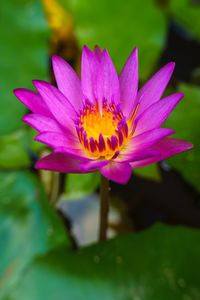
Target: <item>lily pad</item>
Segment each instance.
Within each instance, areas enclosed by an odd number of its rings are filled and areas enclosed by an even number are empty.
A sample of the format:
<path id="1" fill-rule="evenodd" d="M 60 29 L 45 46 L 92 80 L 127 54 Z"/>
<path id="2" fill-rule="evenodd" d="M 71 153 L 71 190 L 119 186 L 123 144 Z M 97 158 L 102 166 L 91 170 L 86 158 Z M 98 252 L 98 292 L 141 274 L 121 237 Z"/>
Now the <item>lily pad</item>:
<path id="1" fill-rule="evenodd" d="M 185 96 L 181 102 L 170 116 L 166 124 L 169 128 L 173 128 L 177 131 L 176 137 L 186 140 L 193 143 L 194 147 L 191 151 L 184 153 L 180 154 L 169 159 L 169 164 L 181 173 L 185 179 L 199 191 L 200 191 L 200 171 L 199 173 L 200 165 L 200 131 L 198 126 L 200 118 L 200 88 L 196 86 L 181 84 L 179 90 L 185 94 Z"/>
<path id="2" fill-rule="evenodd" d="M 169 5 L 170 12 L 175 19 L 185 26 L 185 28 L 189 30 L 193 35 L 196 38 L 200 41 L 200 7 L 199 3 L 194 3 L 198 1 L 178 0 L 170 0 Z"/>
<path id="3" fill-rule="evenodd" d="M 156 182 L 160 182 L 161 180 L 161 176 L 160 171 L 158 165 L 159 164 L 153 164 L 140 168 L 138 168 L 133 170 L 134 174 L 135 174 L 140 177 L 151 180 Z"/>
<path id="4" fill-rule="evenodd" d="M 9 299 L 14 300 L 27 300 L 40 300 L 48 298 L 50 300 L 62 299 L 65 300 L 132 300 L 153 300 L 157 299 L 168 300 L 187 299 L 200 300 L 200 279 L 199 274 L 200 262 L 199 258 L 200 244 L 200 235 L 199 231 L 185 228 L 174 228 L 161 225 L 157 225 L 147 231 L 118 237 L 109 241 L 82 249 L 76 253 L 67 252 L 61 248 L 35 260 L 28 269 L 20 283 L 13 292 Z"/>
<path id="5" fill-rule="evenodd" d="M 100 174 L 96 172 L 97 173 L 79 174 L 68 174 L 66 178 L 65 189 L 64 195 L 62 197 L 62 201 L 65 200 L 72 200 L 72 199 L 76 200 L 87 196 L 92 193 L 96 190 L 100 183 Z"/>
<path id="6" fill-rule="evenodd" d="M 146 79 L 150 74 L 165 44 L 166 34 L 166 20 L 163 13 L 157 6 L 153 0 L 149 0 L 145 1 L 145 5 L 141 0 L 127 0 L 125 4 L 118 0 L 103 0 L 99 1 L 87 0 L 89 1 L 79 0 L 75 1 L 71 0 L 59 0 L 71 13 L 75 24 L 75 34 L 81 47 L 86 44 L 92 48 L 96 45 L 107 48 L 111 55 L 118 70 L 119 71 L 130 53 L 134 47 L 139 47 L 140 67 L 140 71 L 141 79 Z"/>
<path id="7" fill-rule="evenodd" d="M 47 47 L 48 29 L 43 13 L 41 3 L 39 0 L 16 0 L 14 1 L 2 1 L 0 12 L 0 34 L 1 38 L 0 53 L 1 58 L 0 67 L 0 81 L 1 85 L 0 90 L 1 107 L 0 130 L 0 135 L 10 133 L 16 129 L 21 125 L 21 117 L 25 114 L 26 108 L 13 96 L 13 88 L 23 87 L 30 88 L 32 79 L 44 79 L 47 77 L 48 65 Z"/>
<path id="8" fill-rule="evenodd" d="M 0 192 L 1 197 L 0 204 L 0 288 L 0 299 L 7 299 L 6 296 L 9 290 L 15 286 L 25 268 L 36 255 L 43 254 L 62 245 L 67 249 L 69 247 L 70 243 L 60 222 L 54 211 L 50 208 L 42 188 L 36 177 L 30 173 L 20 171 L 22 172 L 0 172 L 0 183 L 1 181 Z"/>

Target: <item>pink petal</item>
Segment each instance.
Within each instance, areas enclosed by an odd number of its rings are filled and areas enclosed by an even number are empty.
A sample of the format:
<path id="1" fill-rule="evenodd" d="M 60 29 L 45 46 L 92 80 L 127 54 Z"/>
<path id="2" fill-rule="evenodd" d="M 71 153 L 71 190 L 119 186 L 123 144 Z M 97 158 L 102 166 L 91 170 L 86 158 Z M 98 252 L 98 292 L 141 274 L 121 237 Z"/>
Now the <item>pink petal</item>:
<path id="1" fill-rule="evenodd" d="M 100 169 L 101 174 L 108 179 L 121 184 L 126 184 L 130 178 L 132 173 L 132 171 L 131 166 L 127 163 L 119 163 L 112 161 L 107 165 L 105 166 Z"/>
<path id="2" fill-rule="evenodd" d="M 26 106 L 33 112 L 39 114 L 41 114 L 47 116 L 51 116 L 51 114 L 48 109 L 48 108 L 45 104 L 41 96 L 38 94 L 32 91 L 26 89 L 18 88 L 20 89 L 15 89 L 14 92 L 15 96 Z"/>
<path id="3" fill-rule="evenodd" d="M 135 121 L 136 127 L 134 135 L 135 134 L 140 134 L 148 130 L 150 130 L 160 126 L 167 118 L 170 113 L 175 107 L 177 105 L 184 95 L 184 94 L 180 93 L 176 93 L 169 96 L 153 104 L 140 115 Z"/>
<path id="4" fill-rule="evenodd" d="M 158 152 L 154 150 L 144 149 L 141 152 L 140 148 L 139 150 L 137 150 L 130 152 L 126 151 L 128 152 L 122 150 L 117 157 L 117 158 L 114 159 L 115 162 L 120 162 L 122 163 L 127 162 L 140 161 L 149 158 L 154 157 L 158 155 Z"/>
<path id="5" fill-rule="evenodd" d="M 82 158 L 77 157 L 72 153 L 53 153 L 49 155 L 44 157 L 40 160 L 37 162 L 35 167 L 38 169 L 42 169 L 69 173 L 86 173 L 93 172 L 97 171 L 100 167 L 104 166 L 107 162 L 105 161 L 96 160 L 96 161 L 89 160 Z"/>
<path id="6" fill-rule="evenodd" d="M 71 127 L 72 130 L 75 130 L 74 125 L 73 119 L 77 119 L 77 115 L 73 106 L 72 105 L 62 93 L 56 88 L 50 84 L 42 81 L 33 81 L 34 84 L 37 89 L 44 100 L 45 102 L 52 114 L 55 118 L 63 127 L 67 128 Z"/>
<path id="7" fill-rule="evenodd" d="M 81 145 L 74 145 L 74 147 L 72 143 L 70 148 L 70 144 L 69 144 L 67 149 L 66 145 L 64 146 L 60 146 L 54 149 L 54 152 L 57 153 L 61 153 L 65 155 L 70 155 L 72 157 L 82 159 L 86 159 L 91 161 L 91 157 L 86 154 L 82 148 Z M 75 148 L 72 148 L 73 147 Z"/>
<path id="8" fill-rule="evenodd" d="M 119 81 L 117 73 L 112 61 L 106 49 L 104 49 L 102 54 L 102 58 L 100 64 L 96 85 L 97 85 L 97 98 L 99 105 L 100 111 L 101 109 L 103 100 L 106 99 L 109 103 L 113 101 L 117 104 L 120 102 L 120 98 Z"/>
<path id="9" fill-rule="evenodd" d="M 109 161 L 107 160 L 87 160 L 89 161 L 85 161 L 81 163 L 81 166 L 84 171 L 94 172 L 99 170 L 101 168 L 109 163 Z"/>
<path id="10" fill-rule="evenodd" d="M 132 52 L 127 61 L 121 73 L 119 78 L 120 88 L 121 105 L 123 113 L 126 117 L 128 117 L 133 109 L 135 105 L 138 87 L 138 50 L 136 47 Z"/>
<path id="11" fill-rule="evenodd" d="M 63 131 L 57 122 L 52 118 L 44 116 L 37 114 L 28 114 L 22 118 L 23 121 L 28 124 L 35 129 L 40 132 L 44 132 L 48 131 L 55 132 L 63 133 L 64 135 Z"/>
<path id="12" fill-rule="evenodd" d="M 94 53 L 99 62 L 101 61 L 102 57 L 103 51 L 101 51 L 100 47 L 96 46 L 95 45 Z"/>
<path id="13" fill-rule="evenodd" d="M 97 98 L 96 92 L 97 76 L 99 68 L 100 62 L 99 64 L 99 60 L 97 57 L 88 47 L 84 46 L 82 52 L 81 71 L 81 82 L 82 86 L 83 96 L 87 99 L 92 103 L 94 103 Z"/>
<path id="14" fill-rule="evenodd" d="M 70 137 L 70 134 L 64 134 L 56 132 L 45 132 L 38 134 L 35 138 L 36 141 L 43 143 L 54 149 L 57 148 L 62 147 L 76 149 L 82 149 L 81 145 L 78 140 L 79 139 L 73 139 L 75 138 L 71 135 Z"/>
<path id="15" fill-rule="evenodd" d="M 157 151 L 159 155 L 156 157 L 154 157 L 141 161 L 130 163 L 133 168 L 136 168 L 151 164 L 168 158 L 179 153 L 187 151 L 193 148 L 193 145 L 190 143 L 183 140 L 174 139 L 170 138 L 166 138 L 158 143 L 152 147 L 152 151 L 153 150 Z"/>
<path id="16" fill-rule="evenodd" d="M 137 99 L 137 103 L 140 103 L 137 116 L 138 115 L 140 114 L 151 105 L 156 102 L 160 99 L 170 79 L 174 69 L 175 65 L 176 64 L 172 62 L 167 64 L 162 68 L 142 87 L 138 93 Z"/>
<path id="17" fill-rule="evenodd" d="M 72 173 L 84 173 L 84 172 L 81 166 L 80 167 L 81 160 L 75 159 L 67 156 L 60 153 L 51 153 L 51 154 L 44 157 L 37 162 L 35 166 L 37 170 L 38 169 L 50 170 L 54 171 Z"/>
<path id="18" fill-rule="evenodd" d="M 175 133 L 173 130 L 165 128 L 157 128 L 152 130 L 151 130 L 134 137 L 129 141 L 125 148 L 120 151 L 120 160 L 123 161 L 133 161 L 137 156 L 139 151 L 144 153 L 145 156 L 145 150 L 151 150 L 153 149 L 148 149 L 151 147 L 159 141 L 166 137 L 167 136 Z M 148 156 L 148 151 L 147 154 Z M 137 158 L 135 159 L 138 160 Z"/>
<path id="19" fill-rule="evenodd" d="M 56 80 L 58 88 L 72 104 L 76 109 L 76 110 L 81 109 L 82 105 L 82 99 L 83 97 L 81 88 L 81 84 L 80 80 L 78 76 L 73 69 L 65 60 L 58 56 L 54 55 L 52 58 L 52 61 L 54 73 Z"/>

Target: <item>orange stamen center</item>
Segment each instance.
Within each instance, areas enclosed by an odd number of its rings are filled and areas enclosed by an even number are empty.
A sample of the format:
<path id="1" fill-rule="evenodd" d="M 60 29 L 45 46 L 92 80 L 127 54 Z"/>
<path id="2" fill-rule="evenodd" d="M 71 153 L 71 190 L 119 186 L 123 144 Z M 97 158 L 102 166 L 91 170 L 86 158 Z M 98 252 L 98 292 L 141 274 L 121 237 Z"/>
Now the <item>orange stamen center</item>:
<path id="1" fill-rule="evenodd" d="M 113 103 L 109 104 L 105 100 L 102 105 L 102 111 L 99 110 L 97 101 L 94 105 L 88 102 L 86 102 L 83 109 L 80 113 L 79 118 L 77 121 L 77 126 L 76 126 L 79 139 L 85 151 L 91 156 L 96 158 L 100 158 L 109 159 L 113 157 L 118 155 L 120 151 L 124 146 L 132 135 L 132 130 L 130 131 L 132 125 L 132 121 L 135 115 L 134 112 L 130 118 L 127 122 L 123 114 L 119 108 Z"/>

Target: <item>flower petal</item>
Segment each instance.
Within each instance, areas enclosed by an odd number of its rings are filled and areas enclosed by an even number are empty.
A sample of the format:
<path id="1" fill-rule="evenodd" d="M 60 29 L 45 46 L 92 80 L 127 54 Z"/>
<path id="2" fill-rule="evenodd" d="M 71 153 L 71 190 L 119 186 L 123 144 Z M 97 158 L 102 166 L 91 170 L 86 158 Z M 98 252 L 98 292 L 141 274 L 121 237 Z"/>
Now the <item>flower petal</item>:
<path id="1" fill-rule="evenodd" d="M 66 145 L 64 146 L 60 146 L 54 149 L 54 152 L 57 153 L 61 153 L 65 155 L 69 155 L 75 158 L 91 160 L 91 157 L 86 154 L 83 150 L 82 147 L 80 147 L 77 145 L 71 146 L 69 144 L 67 148 Z M 72 148 L 74 147 L 78 147 L 80 148 Z"/>
<path id="2" fill-rule="evenodd" d="M 167 64 L 162 68 L 142 87 L 138 93 L 137 99 L 137 103 L 139 103 L 139 107 L 137 115 L 141 114 L 141 113 L 151 105 L 156 102 L 160 99 L 170 79 L 173 72 L 175 66 L 175 62 L 172 62 Z"/>
<path id="3" fill-rule="evenodd" d="M 77 141 L 72 135 L 70 136 L 69 134 L 65 135 L 61 133 L 55 132 L 44 132 L 39 134 L 34 138 L 34 139 L 39 142 L 43 143 L 55 149 L 55 148 L 62 147 L 76 149 L 81 149 L 81 146 L 77 138 Z"/>
<path id="4" fill-rule="evenodd" d="M 75 129 L 73 119 L 77 119 L 77 115 L 73 106 L 72 105 L 64 95 L 56 88 L 50 84 L 46 82 L 42 81 L 33 81 L 34 84 L 40 94 L 41 95 L 52 114 L 55 118 L 63 127 L 67 128 L 72 127 L 70 128 Z"/>
<path id="5" fill-rule="evenodd" d="M 87 160 L 89 161 L 85 161 L 81 163 L 81 167 L 84 168 L 82 169 L 88 172 L 89 170 L 89 172 L 93 172 L 97 171 L 101 168 L 109 163 L 109 161 L 107 160 Z"/>
<path id="6" fill-rule="evenodd" d="M 87 99 L 92 103 L 94 103 L 97 98 L 96 92 L 97 76 L 99 68 L 100 63 L 98 58 L 97 57 L 88 47 L 84 46 L 82 51 L 81 70 L 81 82 L 82 86 L 83 96 Z"/>
<path id="7" fill-rule="evenodd" d="M 20 88 L 19 89 L 15 89 L 14 92 L 15 96 L 26 106 L 33 112 L 39 114 L 47 116 L 51 116 L 51 114 L 43 100 L 41 96 L 38 94 L 32 91 L 26 89 Z"/>
<path id="8" fill-rule="evenodd" d="M 56 152 L 44 157 L 37 162 L 35 166 L 37 169 L 41 169 L 70 173 L 85 173 L 94 172 L 98 170 L 108 162 L 106 161 L 94 160 L 94 161 L 82 158 L 79 157 L 74 155 L 74 153 L 62 153 Z"/>
<path id="9" fill-rule="evenodd" d="M 183 140 L 169 138 L 165 138 L 167 139 L 164 139 L 152 147 L 151 149 L 157 151 L 159 154 L 159 156 L 157 156 L 147 159 L 131 163 L 130 163 L 133 168 L 136 168 L 144 166 L 161 161 L 179 153 L 187 151 L 193 148 L 193 145 L 190 143 Z"/>
<path id="10" fill-rule="evenodd" d="M 58 56 L 54 55 L 52 58 L 52 61 L 54 73 L 56 80 L 58 88 L 65 96 L 71 103 L 76 109 L 76 110 L 81 109 L 82 105 L 82 98 L 83 98 L 80 79 L 73 69 L 65 60 Z"/>
<path id="11" fill-rule="evenodd" d="M 101 174 L 108 179 L 121 184 L 126 184 L 130 178 L 132 173 L 132 171 L 131 166 L 127 163 L 119 163 L 112 161 L 110 163 L 100 169 Z"/>
<path id="12" fill-rule="evenodd" d="M 161 125 L 167 118 L 170 113 L 175 107 L 177 105 L 184 95 L 183 93 L 177 93 L 169 96 L 153 104 L 142 113 L 135 121 L 136 127 L 134 135 L 135 134 L 140 134 L 144 132 L 155 128 L 161 126 Z"/>
<path id="13" fill-rule="evenodd" d="M 101 110 L 103 101 L 105 98 L 109 103 L 113 101 L 116 105 L 120 103 L 120 98 L 119 79 L 116 70 L 110 57 L 107 50 L 105 48 L 103 51 L 99 69 L 98 74 L 97 81 L 96 86 L 97 84 L 97 98 L 100 110 Z"/>
<path id="14" fill-rule="evenodd" d="M 136 47 L 132 52 L 127 61 L 120 75 L 119 79 L 120 87 L 121 107 L 124 115 L 127 117 L 129 116 L 135 105 L 138 87 L 138 50 Z"/>
<path id="15" fill-rule="evenodd" d="M 25 115 L 22 119 L 24 122 L 28 124 L 35 129 L 40 132 L 48 132 L 46 131 L 64 133 L 58 123 L 52 118 L 40 115 L 41 114 L 27 114 L 29 115 Z"/>
<path id="16" fill-rule="evenodd" d="M 75 159 L 68 156 L 64 155 L 60 153 L 51 153 L 51 154 L 44 157 L 37 162 L 35 166 L 36 169 L 40 169 L 56 171 L 60 172 L 75 173 L 85 173 L 82 168 L 80 164 L 81 162 L 81 160 Z"/>
<path id="17" fill-rule="evenodd" d="M 100 62 L 102 58 L 103 51 L 101 51 L 100 47 L 96 46 L 95 45 L 94 53 L 96 57 L 99 61 Z"/>
<path id="18" fill-rule="evenodd" d="M 148 152 L 149 148 L 167 136 L 175 133 L 173 130 L 165 128 L 157 128 L 141 134 L 132 138 L 127 144 L 125 148 L 120 151 L 120 153 L 119 157 L 120 161 L 126 161 L 141 160 L 142 155 L 141 153 L 141 157 L 137 157 L 139 152 L 143 152 L 143 155 L 151 155 L 155 156 L 154 155 L 150 150 L 150 153 Z"/>
<path id="19" fill-rule="evenodd" d="M 115 162 L 119 162 L 122 163 L 127 162 L 140 161 L 148 158 L 157 157 L 159 155 L 157 151 L 149 149 L 143 149 L 142 151 L 140 150 L 141 149 L 130 152 L 122 152 L 122 154 L 120 153 L 114 160 Z"/>

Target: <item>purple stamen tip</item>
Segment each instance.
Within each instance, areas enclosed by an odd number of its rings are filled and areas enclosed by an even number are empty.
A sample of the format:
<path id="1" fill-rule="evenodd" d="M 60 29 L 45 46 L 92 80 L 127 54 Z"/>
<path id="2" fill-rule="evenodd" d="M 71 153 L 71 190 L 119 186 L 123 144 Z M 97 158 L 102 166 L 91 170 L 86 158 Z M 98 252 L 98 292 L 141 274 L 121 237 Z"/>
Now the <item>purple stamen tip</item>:
<path id="1" fill-rule="evenodd" d="M 115 150 L 117 148 L 118 144 L 118 140 L 116 136 L 112 135 L 111 139 L 112 149 Z"/>
<path id="2" fill-rule="evenodd" d="M 90 147 L 92 152 L 95 152 L 96 148 L 95 142 L 93 138 L 94 137 L 90 137 Z"/>
<path id="3" fill-rule="evenodd" d="M 102 134 L 100 134 L 99 137 L 99 151 L 101 152 L 105 150 L 105 142 Z"/>

